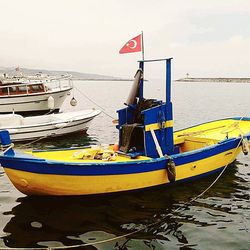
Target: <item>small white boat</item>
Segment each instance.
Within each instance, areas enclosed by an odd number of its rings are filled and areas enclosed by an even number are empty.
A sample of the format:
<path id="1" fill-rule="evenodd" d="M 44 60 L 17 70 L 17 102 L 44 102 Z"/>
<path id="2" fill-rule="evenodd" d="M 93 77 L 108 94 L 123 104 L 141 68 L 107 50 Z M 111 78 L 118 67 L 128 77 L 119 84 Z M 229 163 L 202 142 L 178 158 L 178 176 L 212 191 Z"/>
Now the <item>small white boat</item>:
<path id="1" fill-rule="evenodd" d="M 71 75 L 69 75 L 58 78 L 45 77 L 41 78 L 28 76 L 26 77 L 23 76 L 19 77 L 6 77 L 0 78 L 0 113 L 9 113 L 13 112 L 21 114 L 33 113 L 38 114 L 46 113 L 50 111 L 59 111 L 60 108 L 67 96 L 70 92 L 72 88 L 70 82 L 66 81 L 70 79 Z"/>
<path id="2" fill-rule="evenodd" d="M 24 117 L 18 114 L 6 114 L 0 115 L 0 130 L 5 129 L 9 131 L 12 141 L 16 141 L 33 140 L 42 137 L 54 137 L 73 133 L 87 130 L 90 124 L 90 122 L 93 118 L 101 113 L 101 110 L 90 109 L 88 110 L 62 113 L 45 115 Z"/>

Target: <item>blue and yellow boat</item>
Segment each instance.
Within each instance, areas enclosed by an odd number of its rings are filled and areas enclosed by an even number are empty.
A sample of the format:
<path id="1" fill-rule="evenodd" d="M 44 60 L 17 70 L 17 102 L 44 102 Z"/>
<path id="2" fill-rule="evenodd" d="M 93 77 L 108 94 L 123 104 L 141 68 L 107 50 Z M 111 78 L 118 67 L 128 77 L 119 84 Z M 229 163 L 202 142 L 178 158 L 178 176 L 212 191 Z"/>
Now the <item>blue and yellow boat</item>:
<path id="1" fill-rule="evenodd" d="M 119 133 L 119 145 L 111 145 L 103 147 L 94 146 L 85 148 L 74 148 L 43 151 L 35 151 L 20 153 L 14 151 L 7 131 L 0 131 L 0 137 L 3 152 L 0 156 L 0 162 L 9 178 L 18 190 L 27 195 L 82 195 L 101 194 L 146 188 L 166 184 L 176 183 L 200 178 L 222 170 L 226 166 L 234 161 L 243 148 L 244 153 L 247 153 L 248 147 L 247 143 L 250 138 L 250 119 L 245 117 L 224 119 L 206 123 L 182 130 L 173 132 L 173 120 L 171 96 L 171 58 L 155 60 L 144 60 L 139 62 L 139 69 L 136 74 L 132 89 L 124 109 L 118 110 L 119 122 L 117 126 Z M 144 64 L 155 61 L 162 61 L 166 63 L 166 101 L 143 98 L 143 74 Z"/>

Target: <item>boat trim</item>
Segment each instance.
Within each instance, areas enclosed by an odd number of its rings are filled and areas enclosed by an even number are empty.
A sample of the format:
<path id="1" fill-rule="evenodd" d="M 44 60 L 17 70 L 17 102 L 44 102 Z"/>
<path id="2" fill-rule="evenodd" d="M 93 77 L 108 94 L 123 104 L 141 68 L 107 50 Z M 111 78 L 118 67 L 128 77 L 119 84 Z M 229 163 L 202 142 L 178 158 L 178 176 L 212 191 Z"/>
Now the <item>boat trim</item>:
<path id="1" fill-rule="evenodd" d="M 52 126 L 56 124 L 66 123 L 69 124 L 75 122 L 82 121 L 80 120 L 75 120 L 73 121 L 66 121 L 59 123 L 50 124 L 46 125 L 41 125 L 41 124 L 37 126 L 36 124 L 36 126 L 32 126 L 32 128 L 36 127 L 45 126 Z M 66 125 L 64 126 L 68 128 L 76 126 L 81 125 L 90 121 L 94 118 L 92 117 L 90 118 L 85 118 L 88 120 L 83 120 L 83 122 L 75 124 L 75 125 Z M 10 133 L 13 135 L 23 134 L 34 133 L 34 132 L 35 131 L 26 131 L 22 132 L 16 132 Z M 55 130 L 59 130 L 61 128 L 50 128 L 52 129 L 48 129 L 36 130 L 35 132 L 40 132 Z M 21 127 L 22 129 L 25 128 L 31 128 L 31 126 L 29 127 Z M 15 128 L 6 128 L 7 130 L 10 129 L 15 129 Z M 17 128 L 16 129 L 20 129 L 21 128 Z"/>
<path id="2" fill-rule="evenodd" d="M 159 124 L 160 123 L 152 123 L 154 124 L 150 124 L 145 126 L 145 130 L 146 132 L 152 130 L 150 129 L 156 130 L 160 129 Z M 162 126 L 162 127 L 166 128 L 173 127 L 173 120 L 168 120 L 170 121 L 166 121 L 161 124 Z"/>
<path id="3" fill-rule="evenodd" d="M 70 86 L 69 88 L 57 91 L 46 92 L 35 94 L 29 94 L 19 95 L 13 96 L 15 95 L 9 96 L 0 96 L 0 99 L 9 98 L 16 98 L 21 97 L 23 98 L 28 97 L 41 96 L 48 95 L 52 94 L 59 93 L 67 92 L 72 89 Z M 4 103 L 0 105 L 10 105 L 15 104 L 26 103 L 35 102 L 34 101 L 35 100 L 26 102 L 10 103 Z M 47 99 L 43 100 L 39 100 L 35 101 L 36 102 L 45 101 L 47 101 Z"/>
<path id="4" fill-rule="evenodd" d="M 21 154 L 17 154 L 14 156 L 8 157 L 6 156 L 1 159 L 2 164 L 5 168 L 9 168 L 24 171 L 43 174 L 70 175 L 83 175 L 88 176 L 99 175 L 109 175 L 141 173 L 165 169 L 168 160 L 166 157 L 158 158 L 152 158 L 145 160 L 137 160 L 126 162 L 86 162 L 74 162 L 76 161 L 67 162 L 37 158 L 39 156 L 29 156 Z M 226 154 L 236 150 L 241 138 L 233 138 L 219 144 L 210 146 L 205 149 L 200 149 L 184 153 L 183 155 L 177 154 L 172 156 L 177 168 L 189 163 L 194 163 L 200 160 L 205 160 L 216 155 L 220 155 L 224 157 Z M 7 166 L 11 163 L 10 167 Z"/>

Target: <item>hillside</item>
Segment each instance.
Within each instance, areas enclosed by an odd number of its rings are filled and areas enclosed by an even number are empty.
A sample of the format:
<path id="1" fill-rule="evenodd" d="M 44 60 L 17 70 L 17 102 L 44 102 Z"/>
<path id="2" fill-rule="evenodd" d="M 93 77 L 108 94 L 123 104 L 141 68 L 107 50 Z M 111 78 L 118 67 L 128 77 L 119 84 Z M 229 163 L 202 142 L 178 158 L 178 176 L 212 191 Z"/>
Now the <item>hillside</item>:
<path id="1" fill-rule="evenodd" d="M 60 76 L 62 75 L 71 74 L 73 79 L 78 80 L 123 80 L 116 77 L 103 75 L 94 74 L 77 72 L 75 71 L 66 71 L 50 70 L 38 69 L 20 68 L 20 69 L 24 76 L 25 75 L 34 75 L 38 73 L 47 74 L 45 75 L 54 76 Z M 14 75 L 16 71 L 15 72 L 15 68 L 5 67 L 0 67 L 0 74 L 6 73 L 9 75 Z"/>

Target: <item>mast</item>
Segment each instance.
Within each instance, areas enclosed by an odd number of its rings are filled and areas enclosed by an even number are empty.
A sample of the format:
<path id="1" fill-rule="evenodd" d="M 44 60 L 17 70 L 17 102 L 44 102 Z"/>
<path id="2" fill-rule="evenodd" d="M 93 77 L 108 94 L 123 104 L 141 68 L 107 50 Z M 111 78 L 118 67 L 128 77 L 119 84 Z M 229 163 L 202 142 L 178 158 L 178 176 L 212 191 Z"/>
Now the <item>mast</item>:
<path id="1" fill-rule="evenodd" d="M 141 43 L 142 49 L 142 59 L 144 62 L 144 44 L 143 31 L 141 31 L 141 35 L 142 39 L 141 38 L 142 45 Z"/>
<path id="2" fill-rule="evenodd" d="M 163 128 L 164 133 L 164 136 L 160 135 L 158 131 L 156 131 L 156 135 L 158 140 L 161 145 L 162 150 L 163 154 L 167 154 L 169 155 L 173 154 L 174 150 L 173 129 L 173 110 L 171 98 L 171 62 L 172 58 L 167 58 L 165 59 L 145 60 L 139 61 L 139 66 L 143 71 L 144 67 L 144 64 L 149 62 L 153 62 L 162 61 L 167 64 L 166 65 L 166 73 L 165 77 L 166 91 L 166 95 L 165 104 L 162 104 L 162 110 L 164 113 L 165 121 L 164 130 Z M 143 79 L 141 79 L 139 93 L 139 98 L 142 99 L 143 97 Z M 165 138 L 162 140 L 163 136 Z"/>
<path id="3" fill-rule="evenodd" d="M 173 58 L 168 58 L 170 59 L 166 59 L 166 126 L 167 147 L 167 154 L 169 154 L 173 153 L 174 149 L 173 129 L 173 111 L 171 99 L 171 59 Z"/>
<path id="4" fill-rule="evenodd" d="M 139 68 L 142 70 L 143 74 L 141 79 L 140 80 L 139 95 L 139 99 L 143 99 L 143 93 L 144 85 L 143 87 L 144 83 L 144 59 L 143 61 L 139 61 Z"/>
<path id="5" fill-rule="evenodd" d="M 141 38 L 142 54 L 142 59 L 143 60 L 139 61 L 139 68 L 142 70 L 143 74 L 142 79 L 140 81 L 139 97 L 139 99 L 143 99 L 144 80 L 144 46 L 143 31 L 141 31 L 141 36 L 142 40 Z"/>

